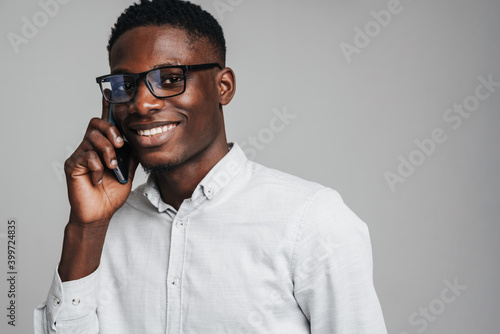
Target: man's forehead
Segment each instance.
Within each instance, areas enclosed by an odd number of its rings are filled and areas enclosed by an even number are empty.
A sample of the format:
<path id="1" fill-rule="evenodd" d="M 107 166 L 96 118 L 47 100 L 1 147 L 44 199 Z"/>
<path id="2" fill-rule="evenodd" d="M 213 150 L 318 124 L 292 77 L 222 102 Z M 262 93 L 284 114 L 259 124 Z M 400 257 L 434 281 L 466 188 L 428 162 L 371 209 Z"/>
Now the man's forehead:
<path id="1" fill-rule="evenodd" d="M 142 72 L 157 67 L 170 65 L 189 64 L 197 63 L 206 53 L 207 44 L 202 40 L 195 40 L 183 30 L 166 26 L 148 26 L 131 29 L 120 36 L 110 51 L 110 67 L 112 72 Z"/>

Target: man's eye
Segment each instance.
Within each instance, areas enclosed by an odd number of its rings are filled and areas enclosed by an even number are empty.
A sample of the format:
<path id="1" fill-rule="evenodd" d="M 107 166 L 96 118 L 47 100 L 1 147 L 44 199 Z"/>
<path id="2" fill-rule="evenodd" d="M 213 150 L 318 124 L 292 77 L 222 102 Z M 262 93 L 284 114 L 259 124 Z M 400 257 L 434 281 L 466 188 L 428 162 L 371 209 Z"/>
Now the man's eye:
<path id="1" fill-rule="evenodd" d="M 125 84 L 115 85 L 113 89 L 117 91 L 129 91 L 133 89 L 133 86 L 131 84 L 123 83 Z"/>
<path id="2" fill-rule="evenodd" d="M 173 85 L 180 84 L 182 83 L 184 79 L 183 76 L 180 76 L 173 75 L 162 78 L 161 86 L 169 86 Z"/>

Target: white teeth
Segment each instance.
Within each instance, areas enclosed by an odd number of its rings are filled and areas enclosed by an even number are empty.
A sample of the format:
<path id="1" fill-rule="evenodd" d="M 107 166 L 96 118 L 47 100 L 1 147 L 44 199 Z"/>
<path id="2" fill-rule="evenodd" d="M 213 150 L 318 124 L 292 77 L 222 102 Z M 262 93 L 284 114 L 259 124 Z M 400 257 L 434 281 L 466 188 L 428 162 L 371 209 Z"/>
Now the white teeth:
<path id="1" fill-rule="evenodd" d="M 158 134 L 162 134 L 160 133 L 166 132 L 170 130 L 176 126 L 178 124 L 171 124 L 160 127 L 144 130 L 137 130 L 137 133 L 142 136 L 152 136 Z"/>

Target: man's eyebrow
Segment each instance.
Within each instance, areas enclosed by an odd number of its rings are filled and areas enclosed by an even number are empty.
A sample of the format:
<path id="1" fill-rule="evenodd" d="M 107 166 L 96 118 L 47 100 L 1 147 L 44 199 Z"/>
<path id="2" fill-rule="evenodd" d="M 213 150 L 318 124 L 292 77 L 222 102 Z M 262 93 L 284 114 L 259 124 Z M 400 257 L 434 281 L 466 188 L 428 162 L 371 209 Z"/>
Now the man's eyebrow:
<path id="1" fill-rule="evenodd" d="M 159 64 L 154 66 L 153 69 L 155 69 L 168 66 L 177 66 L 181 64 L 177 62 L 167 62 L 165 63 Z"/>
<path id="2" fill-rule="evenodd" d="M 113 75 L 116 74 L 127 74 L 131 73 L 122 69 L 116 69 L 110 72 L 112 73 L 109 73 Z"/>
<path id="3" fill-rule="evenodd" d="M 155 69 L 168 66 L 177 66 L 181 64 L 178 62 L 166 62 L 164 63 L 158 64 L 154 66 L 150 69 Z M 118 68 L 112 71 L 111 74 L 128 74 L 133 73 L 133 72 Z"/>

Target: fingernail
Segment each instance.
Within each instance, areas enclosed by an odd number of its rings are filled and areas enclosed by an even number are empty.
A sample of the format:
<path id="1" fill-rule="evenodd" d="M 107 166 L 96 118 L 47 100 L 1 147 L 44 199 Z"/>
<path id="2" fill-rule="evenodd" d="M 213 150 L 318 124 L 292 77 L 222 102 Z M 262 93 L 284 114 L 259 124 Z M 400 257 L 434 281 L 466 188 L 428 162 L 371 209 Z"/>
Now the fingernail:
<path id="1" fill-rule="evenodd" d="M 123 142 L 123 138 L 121 137 L 117 137 L 115 140 L 115 142 L 119 144 Z"/>
<path id="2" fill-rule="evenodd" d="M 101 184 L 103 180 L 101 179 L 100 179 L 97 184 L 100 185 Z"/>
<path id="3" fill-rule="evenodd" d="M 114 166 L 115 165 L 117 164 L 117 160 L 114 159 L 110 161 L 110 164 Z"/>

